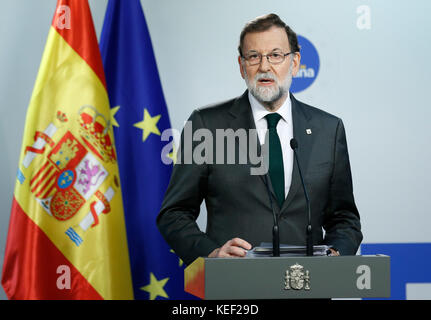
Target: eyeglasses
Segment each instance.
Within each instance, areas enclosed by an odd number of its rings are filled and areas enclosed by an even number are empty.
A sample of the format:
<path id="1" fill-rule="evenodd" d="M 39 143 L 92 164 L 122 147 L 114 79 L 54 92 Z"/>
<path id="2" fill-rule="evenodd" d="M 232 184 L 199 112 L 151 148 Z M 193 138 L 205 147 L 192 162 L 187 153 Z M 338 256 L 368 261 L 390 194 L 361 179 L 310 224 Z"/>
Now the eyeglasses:
<path id="1" fill-rule="evenodd" d="M 260 64 L 262 60 L 262 57 L 266 57 L 269 63 L 274 64 L 278 64 L 282 63 L 289 54 L 295 53 L 296 52 L 291 52 L 285 53 L 276 51 L 265 55 L 263 55 L 257 52 L 250 52 L 243 56 L 243 57 L 251 66 Z"/>

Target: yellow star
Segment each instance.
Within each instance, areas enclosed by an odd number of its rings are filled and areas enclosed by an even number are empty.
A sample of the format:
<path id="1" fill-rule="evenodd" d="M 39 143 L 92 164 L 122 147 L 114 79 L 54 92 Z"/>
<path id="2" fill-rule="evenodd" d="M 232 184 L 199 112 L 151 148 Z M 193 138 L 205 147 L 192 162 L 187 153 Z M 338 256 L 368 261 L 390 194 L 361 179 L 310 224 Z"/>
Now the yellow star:
<path id="1" fill-rule="evenodd" d="M 158 281 L 152 272 L 150 274 L 150 284 L 139 289 L 146 291 L 150 294 L 150 300 L 154 300 L 159 296 L 166 298 L 169 298 L 164 289 L 163 288 L 166 283 L 169 279 L 170 278 L 166 278 Z"/>
<path id="2" fill-rule="evenodd" d="M 157 127 L 157 123 L 162 115 L 157 115 L 153 117 L 152 118 L 147 109 L 144 109 L 144 117 L 143 121 L 134 124 L 133 126 L 139 128 L 143 130 L 143 141 L 145 141 L 150 134 L 153 133 L 157 135 L 162 135 Z"/>
<path id="3" fill-rule="evenodd" d="M 172 146 L 172 152 L 167 155 L 168 158 L 172 159 L 173 163 L 174 164 L 175 164 L 177 159 L 176 160 L 177 154 L 176 149 L 174 143 Z"/>
<path id="4" fill-rule="evenodd" d="M 182 259 L 178 258 L 179 260 L 179 265 L 180 267 L 184 264 L 183 263 Z M 170 252 L 175 254 L 174 250 L 171 249 Z"/>
<path id="5" fill-rule="evenodd" d="M 119 125 L 115 118 L 115 114 L 117 113 L 120 108 L 120 106 L 116 106 L 110 109 L 110 113 L 112 125 L 113 126 L 119 127 Z"/>

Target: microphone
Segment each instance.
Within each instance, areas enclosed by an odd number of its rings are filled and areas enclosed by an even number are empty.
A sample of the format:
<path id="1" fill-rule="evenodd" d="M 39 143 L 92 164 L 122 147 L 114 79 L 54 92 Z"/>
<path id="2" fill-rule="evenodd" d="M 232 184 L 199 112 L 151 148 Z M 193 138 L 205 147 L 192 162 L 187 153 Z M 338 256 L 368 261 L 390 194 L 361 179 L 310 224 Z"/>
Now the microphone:
<path id="1" fill-rule="evenodd" d="M 298 144 L 297 140 L 293 138 L 293 139 L 290 140 L 290 145 L 291 147 L 294 152 L 295 160 L 297 164 L 300 177 L 305 197 L 308 213 L 308 224 L 306 230 L 307 239 L 306 240 L 306 255 L 309 256 L 313 256 L 313 246 L 312 235 L 311 216 L 311 212 L 310 203 L 308 195 L 304 181 L 297 152 Z"/>
<path id="2" fill-rule="evenodd" d="M 279 232 L 278 219 L 276 214 L 274 210 L 271 193 L 269 188 L 268 175 L 269 174 L 265 174 L 265 182 L 270 202 L 271 208 L 273 215 L 273 219 L 274 221 L 272 238 L 273 242 L 273 256 L 275 257 L 279 257 L 280 255 L 280 243 Z"/>

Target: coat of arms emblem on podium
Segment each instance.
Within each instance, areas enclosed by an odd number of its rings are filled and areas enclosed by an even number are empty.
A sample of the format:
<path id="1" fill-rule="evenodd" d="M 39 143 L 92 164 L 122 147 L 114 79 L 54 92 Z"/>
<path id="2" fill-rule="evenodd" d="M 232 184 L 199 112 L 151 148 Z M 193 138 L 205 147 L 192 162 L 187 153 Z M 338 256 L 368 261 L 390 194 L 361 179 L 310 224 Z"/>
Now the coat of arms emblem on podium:
<path id="1" fill-rule="evenodd" d="M 308 270 L 304 270 L 304 269 L 305 268 L 297 263 L 289 267 L 289 269 L 285 271 L 284 283 L 285 285 L 284 289 L 287 290 L 293 289 L 295 290 L 299 290 L 303 289 L 306 290 L 310 290 L 310 275 Z"/>

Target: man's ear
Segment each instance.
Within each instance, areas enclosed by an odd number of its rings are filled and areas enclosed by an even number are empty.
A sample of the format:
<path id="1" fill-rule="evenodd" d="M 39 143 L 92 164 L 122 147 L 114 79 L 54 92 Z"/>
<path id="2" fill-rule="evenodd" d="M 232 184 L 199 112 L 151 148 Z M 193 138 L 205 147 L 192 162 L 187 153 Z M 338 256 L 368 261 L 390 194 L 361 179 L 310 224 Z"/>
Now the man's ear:
<path id="1" fill-rule="evenodd" d="M 244 67 L 243 65 L 241 56 L 238 56 L 238 61 L 240 69 L 240 72 L 243 79 L 245 79 L 245 72 Z"/>
<path id="2" fill-rule="evenodd" d="M 292 72 L 292 76 L 296 76 L 297 72 L 299 71 L 300 63 L 301 56 L 299 52 L 295 52 L 293 58 L 292 62 L 290 63 L 293 63 Z"/>

